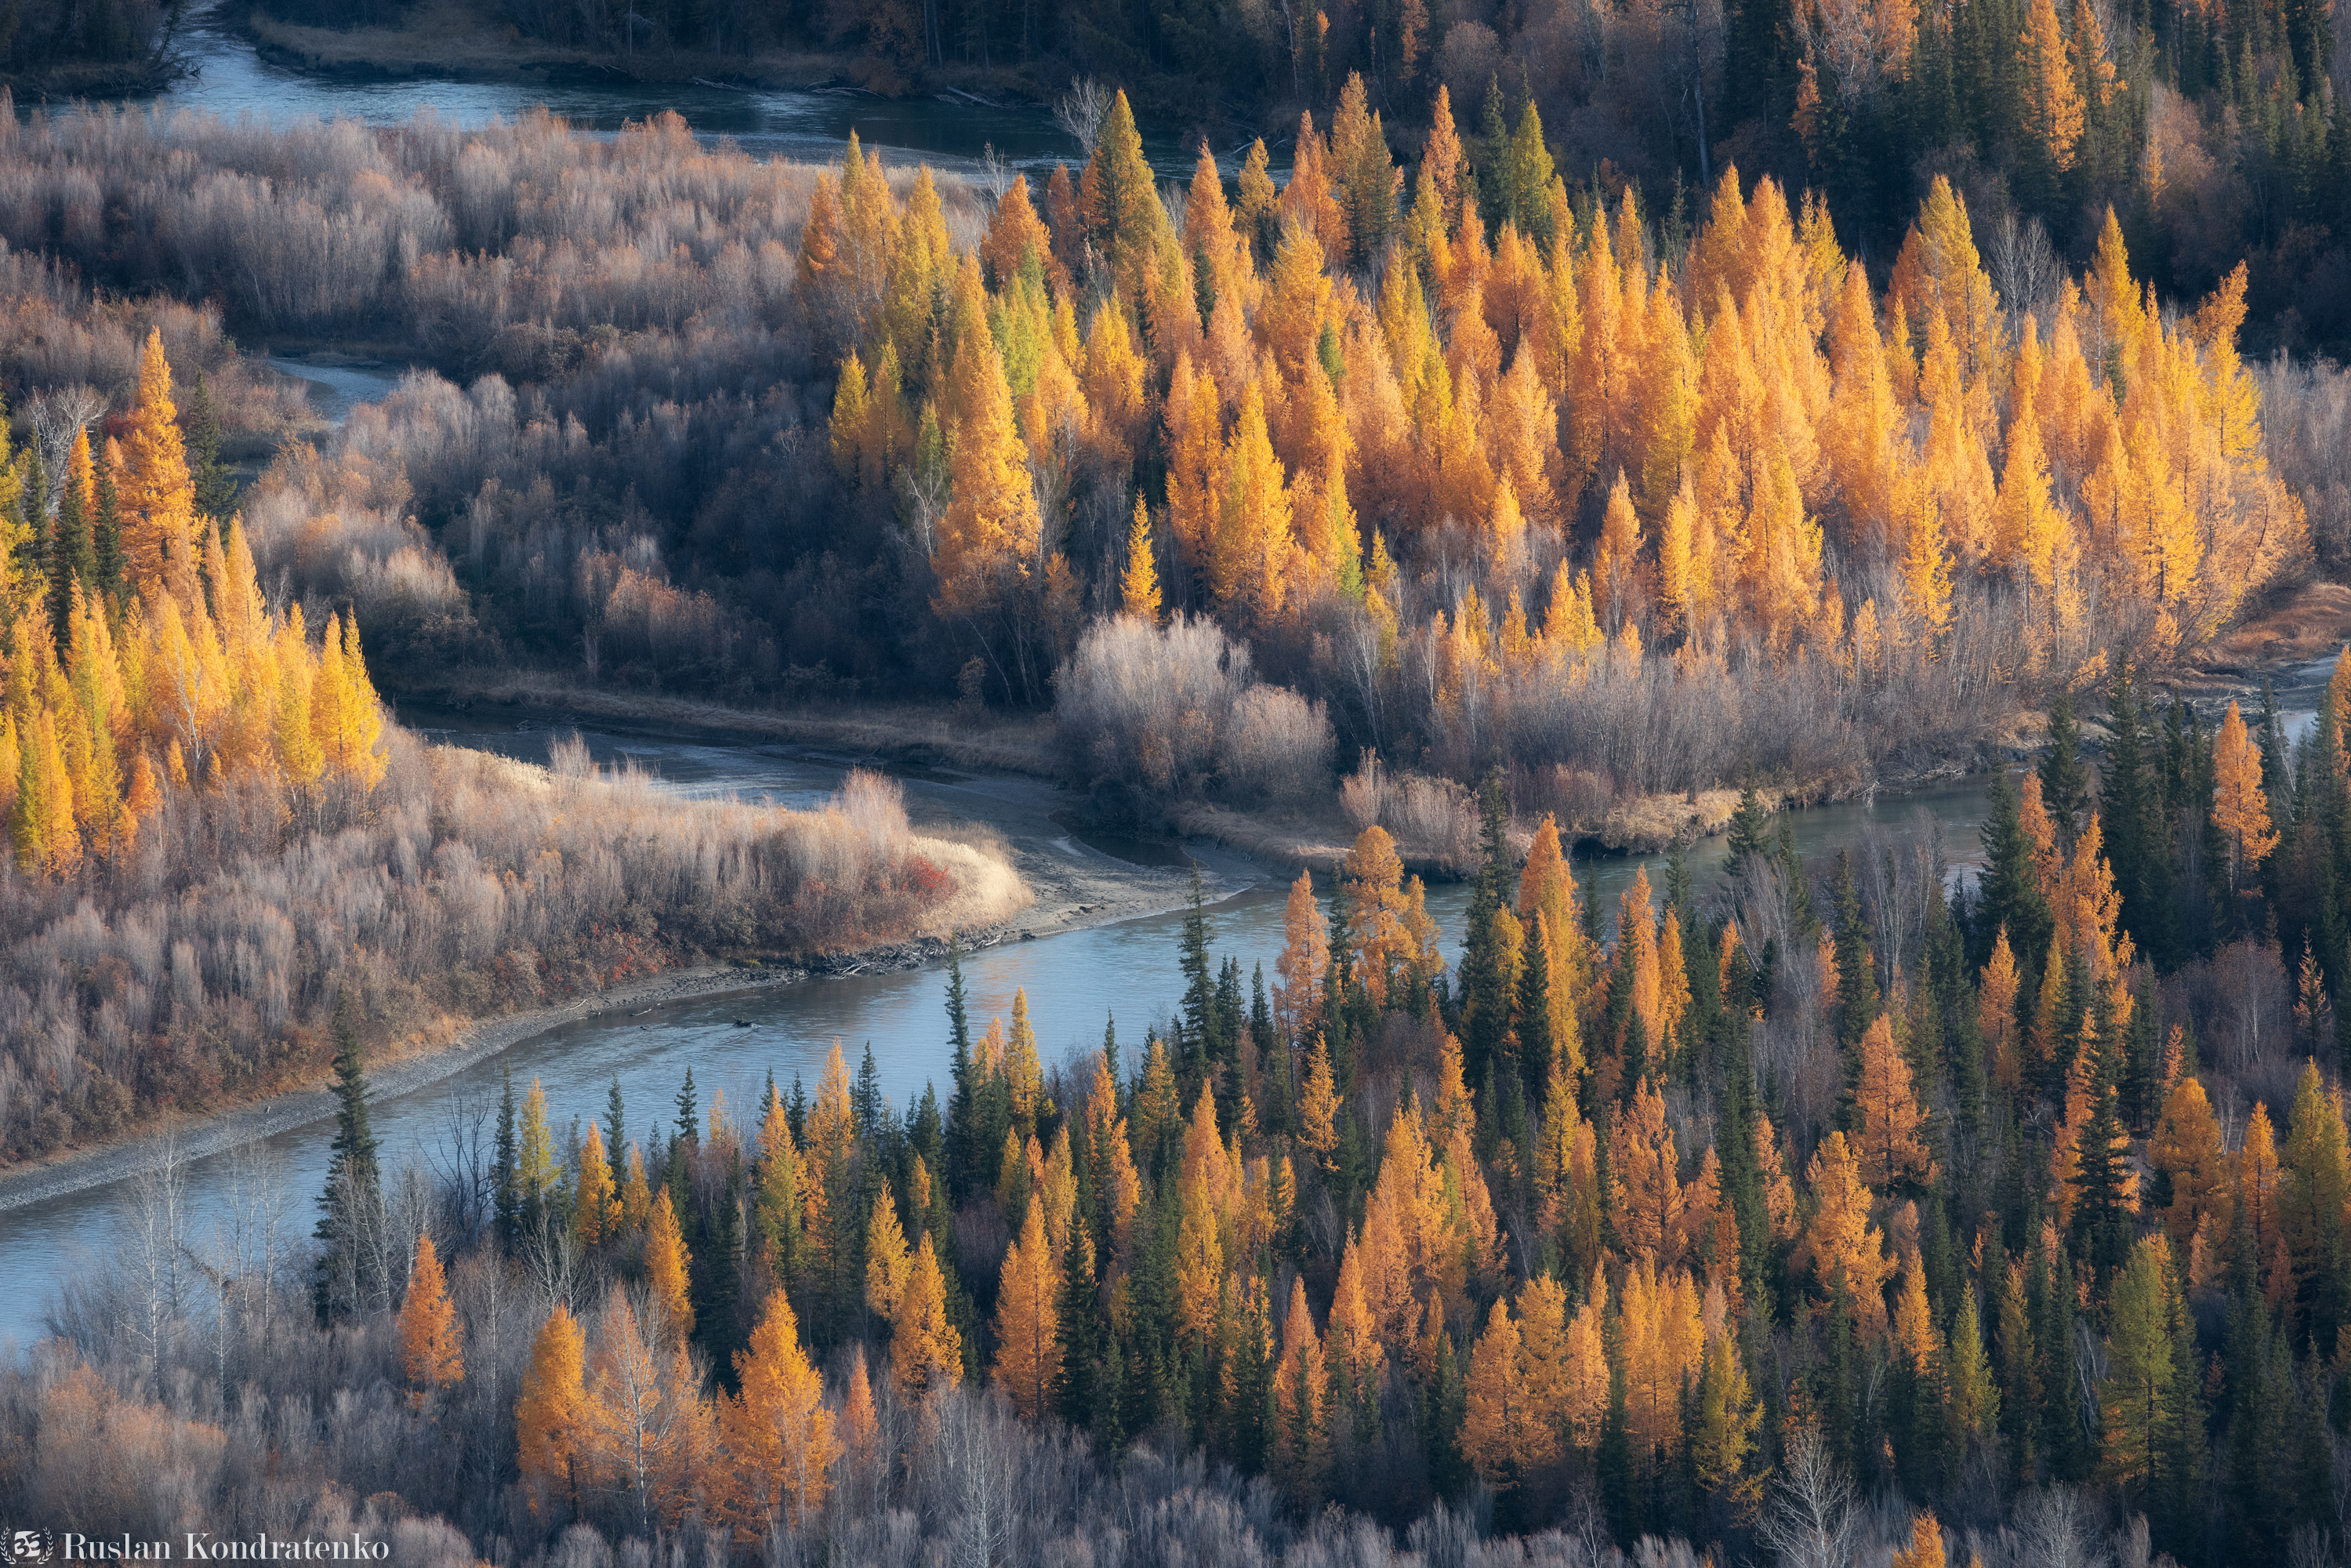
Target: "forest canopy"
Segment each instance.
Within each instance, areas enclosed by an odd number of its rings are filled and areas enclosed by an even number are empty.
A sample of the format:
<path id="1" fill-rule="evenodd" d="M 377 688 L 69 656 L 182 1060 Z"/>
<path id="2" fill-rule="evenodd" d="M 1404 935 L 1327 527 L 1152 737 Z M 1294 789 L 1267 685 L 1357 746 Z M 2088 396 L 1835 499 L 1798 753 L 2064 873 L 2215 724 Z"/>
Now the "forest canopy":
<path id="1" fill-rule="evenodd" d="M 2157 288 L 2128 197 L 2099 193 L 2076 266 L 2020 271 L 1969 179 L 1933 172 L 1875 247 L 1820 182 L 1727 156 L 1682 203 L 1602 170 L 1563 174 L 1532 99 L 1463 134 L 1443 82 L 1400 168 L 1375 68 L 1300 118 L 1285 181 L 1266 141 L 1163 187 L 1122 93 L 1083 165 L 987 188 L 849 148 L 824 169 L 702 147 L 674 116 L 599 140 L 556 124 L 289 127 L 108 111 L 0 122 L 9 390 L 33 428 L 7 455 L 9 828 L 6 1132 L 17 1153 L 333 1059 L 341 1114 L 309 1245 L 265 1225 L 215 1243 L 230 1290 L 184 1288 L 161 1196 L 126 1263 L 65 1293 L 37 1354 L 0 1374 L 1 1501 L 168 1531 L 203 1512 L 395 1531 L 430 1560 L 1087 1561 L 1145 1542 L 1161 1560 L 1654 1561 L 2334 1561 L 2351 1293 L 2338 998 L 2351 973 L 2351 672 L 2339 669 L 2299 739 L 2275 704 L 2199 712 L 2163 684 L 2272 592 L 2346 554 L 2325 374 L 2241 357 L 2253 268 L 2240 262 L 2184 299 Z M 954 924 L 986 870 L 913 835 L 891 790 L 862 777 L 813 814 L 679 800 L 561 753 L 545 773 L 424 748 L 381 719 L 374 684 L 432 692 L 516 658 L 584 686 L 760 701 L 957 695 L 963 711 L 1056 709 L 1061 766 L 1100 803 L 1322 799 L 1346 757 L 1344 861 L 1291 885 L 1273 975 L 1220 961 L 1196 894 L 1178 950 L 1181 1009 L 1045 1061 L 1023 998 L 983 1028 L 952 984 L 944 1083 L 893 1107 L 847 1060 L 730 1111 L 682 1083 L 673 1124 L 552 1123 L 539 1085 L 512 1088 L 463 1155 L 399 1168 L 368 1129 L 368 1052 L 423 1019 L 590 988 L 691 955 L 799 949 Z M 1992 778 L 1976 877 L 1933 840 L 1807 864 L 1770 800 L 1946 761 L 2045 704 L 2043 767 Z M 286 411 L 174 390 L 167 337 L 230 382 L 229 331 L 412 341 L 426 364 L 321 443 L 289 442 L 244 486 L 221 456 Z M 1728 878 L 1701 892 L 1683 858 L 1601 910 L 1571 859 L 1586 807 L 1738 786 Z M 1397 828 L 1431 817 L 1474 885 L 1459 961 L 1449 963 Z M 1796 79 L 1822 120 L 1874 57 L 1824 33 Z M 2056 24 L 2039 57 L 2105 78 Z M 2057 97 L 2042 130 L 2095 145 Z M 2074 699 L 2104 708 L 2094 768 Z"/>

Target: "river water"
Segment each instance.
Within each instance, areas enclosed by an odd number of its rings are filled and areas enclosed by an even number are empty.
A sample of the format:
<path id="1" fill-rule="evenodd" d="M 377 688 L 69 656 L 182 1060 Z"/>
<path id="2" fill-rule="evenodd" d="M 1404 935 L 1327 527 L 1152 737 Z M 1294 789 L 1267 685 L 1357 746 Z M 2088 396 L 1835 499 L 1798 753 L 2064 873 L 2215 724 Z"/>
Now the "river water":
<path id="1" fill-rule="evenodd" d="M 977 103 L 940 95 L 886 100 L 857 88 L 832 86 L 802 90 L 737 90 L 725 87 L 568 79 L 541 82 L 435 79 L 355 80 L 296 71 L 266 60 L 210 7 L 193 17 L 183 35 L 183 51 L 199 70 L 151 100 L 164 109 L 186 108 L 276 121 L 308 117 L 386 124 L 427 110 L 465 126 L 515 120 L 540 107 L 580 128 L 607 133 L 669 110 L 680 113 L 705 141 L 729 140 L 754 156 L 826 161 L 837 158 L 852 130 L 892 163 L 925 162 L 943 169 L 974 172 L 989 146 L 1010 166 L 1040 176 L 1059 161 L 1081 162 L 1080 147 L 1037 105 Z M 1196 141 L 1148 120 L 1140 125 L 1146 157 L 1164 179 L 1187 178 L 1196 156 Z"/>
<path id="2" fill-rule="evenodd" d="M 816 979 L 561 1024 L 413 1092 L 378 1100 L 373 1115 L 387 1170 L 412 1161 L 429 1170 L 454 1122 L 494 1108 L 507 1069 L 519 1085 L 540 1080 L 556 1125 L 602 1115 L 611 1080 L 621 1081 L 629 1127 L 645 1134 L 671 1124 L 673 1097 L 690 1066 L 705 1108 L 720 1091 L 738 1121 L 747 1118 L 769 1071 L 787 1090 L 796 1075 L 813 1090 L 832 1044 L 841 1042 L 852 1069 L 870 1044 L 883 1090 L 902 1109 L 929 1083 L 946 1089 L 946 973 L 934 969 Z M 1186 880 L 1163 870 L 1169 912 L 1105 926 L 1008 943 L 969 956 L 964 967 L 976 1028 L 1009 1011 L 1016 988 L 1026 988 L 1041 1052 L 1050 1065 L 1094 1049 L 1113 1019 L 1130 1065 L 1148 1027 L 1171 1017 L 1181 997 L 1177 946 Z M 0 1212 L 0 1343 L 37 1338 L 62 1273 L 121 1245 L 131 1206 L 121 1182 Z M 684 794 L 733 793 L 799 807 L 820 800 L 839 784 L 847 761 L 777 746 L 740 746 L 590 732 L 586 738 L 601 762 L 632 758 Z M 1048 814 L 1071 799 L 1033 780 L 914 770 L 901 779 L 917 824 L 990 815 L 1022 846 L 1078 857 L 1102 854 Z M 1983 792 L 1979 782 L 1925 794 L 1854 802 L 1795 814 L 1797 842 L 1807 855 L 1821 855 L 1874 828 L 1896 843 L 1938 831 L 1955 866 L 1970 863 Z M 1190 845 L 1210 873 L 1212 950 L 1270 970 L 1282 943 L 1282 876 L 1208 845 Z M 276 1134 L 265 1144 L 304 1230 L 325 1170 L 332 1123 L 323 1120 Z M 184 1198 L 188 1232 L 200 1247 L 233 1203 L 235 1156 L 223 1153 L 190 1166 Z M 1640 867 L 1662 896 L 1663 859 L 1614 856 L 1578 862 L 1579 882 L 1609 910 Z M 434 739 L 539 760 L 546 755 L 547 727 L 427 731 Z M 1448 962 L 1455 960 L 1469 889 L 1457 883 L 1429 890 Z M 1691 860 L 1702 889 L 1721 873 L 1722 840 L 1699 844 Z"/>

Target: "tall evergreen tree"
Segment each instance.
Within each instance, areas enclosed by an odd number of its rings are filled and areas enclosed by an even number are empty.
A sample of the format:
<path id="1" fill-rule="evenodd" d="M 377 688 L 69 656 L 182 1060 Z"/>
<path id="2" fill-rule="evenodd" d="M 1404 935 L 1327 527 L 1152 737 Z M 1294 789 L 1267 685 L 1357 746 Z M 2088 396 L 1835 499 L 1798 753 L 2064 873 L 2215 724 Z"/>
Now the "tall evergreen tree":
<path id="1" fill-rule="evenodd" d="M 1850 849 L 1839 852 L 1834 894 L 1834 909 L 1839 993 L 1839 1040 L 1850 1061 L 1862 1038 L 1883 1009 L 1870 943 L 1870 923 L 1861 903 L 1853 869 Z"/>
<path id="2" fill-rule="evenodd" d="M 1771 811 L 1764 806 L 1750 772 L 1743 784 L 1739 802 L 1730 821 L 1727 844 L 1727 863 L 1733 876 L 1744 882 L 1751 858 L 1768 858 L 1771 852 Z"/>
<path id="3" fill-rule="evenodd" d="M 2004 928 L 2022 969 L 2045 953 L 2054 920 L 2034 880 L 2032 842 L 2022 825 L 2017 794 L 2004 773 L 1996 775 L 1991 788 L 1986 820 L 1980 832 L 1987 864 L 1980 881 L 1972 966 L 1979 967 L 1988 960 L 1997 934 Z"/>
<path id="4" fill-rule="evenodd" d="M 381 1225 L 381 1184 L 378 1141 L 371 1131 L 369 1090 L 355 1009 L 348 989 L 339 994 L 334 1024 L 338 1048 L 335 1059 L 336 1127 L 316 1234 L 322 1246 L 316 1293 L 319 1317 L 359 1305 L 380 1282 L 370 1246 Z"/>
<path id="5" fill-rule="evenodd" d="M 1479 793 L 1483 856 L 1465 923 L 1463 952 L 1459 970 L 1460 1028 L 1465 1077 L 1472 1083 L 1484 1083 L 1501 1053 L 1510 1030 L 1513 998 L 1509 993 L 1507 959 L 1501 949 L 1498 919 L 1508 899 L 1510 871 L 1507 796 L 1499 768 L 1489 770 Z"/>
<path id="6" fill-rule="evenodd" d="M 1208 922 L 1206 915 L 1202 875 L 1198 861 L 1190 862 L 1191 885 L 1179 947 L 1179 968 L 1186 982 L 1182 1005 L 1186 1051 L 1192 1062 L 1194 1079 L 1206 1071 L 1207 1061 L 1216 1054 L 1214 1040 L 1217 1019 L 1216 978 L 1211 967 Z"/>
<path id="7" fill-rule="evenodd" d="M 960 939 L 951 936 L 946 1003 L 949 1030 L 951 1090 L 946 1123 L 946 1165 L 942 1176 L 952 1197 L 958 1202 L 971 1191 L 977 1162 L 970 1142 L 977 1085 L 975 1082 L 966 986 L 960 964 Z"/>
<path id="8" fill-rule="evenodd" d="M 92 523 L 94 588 L 112 601 L 120 601 L 125 587 L 125 559 L 121 511 L 117 483 L 112 465 L 100 453 L 95 464 L 96 514 Z"/>
<path id="9" fill-rule="evenodd" d="M 2056 823 L 2061 840 L 2067 848 L 2084 825 L 2091 797 L 2089 774 L 2079 754 L 2080 732 L 2070 693 L 2062 693 L 2051 703 L 2047 722 L 2047 753 L 2039 766 L 2044 807 Z"/>
<path id="10" fill-rule="evenodd" d="M 492 1181 L 496 1232 L 501 1248 L 511 1249 L 518 1235 L 520 1205 L 517 1183 L 518 1159 L 517 1110 L 510 1064 L 503 1071 L 502 1093 L 496 1126 Z M 616 1164 L 622 1156 L 617 1142 L 613 1149 Z"/>
<path id="11" fill-rule="evenodd" d="M 2271 676 L 2264 672 L 2262 685 L 2262 710 L 2259 729 L 2260 737 L 2262 787 L 2265 798 L 2281 802 L 2292 798 L 2292 785 L 2287 766 L 2286 737 Z"/>
<path id="12" fill-rule="evenodd" d="M 611 1160 L 617 1165 L 623 1160 L 625 1124 L 623 1095 L 619 1076 L 615 1072 L 610 1086 L 606 1116 L 606 1140 Z M 768 1083 L 768 1093 L 771 1098 L 774 1092 L 773 1072 L 770 1068 Z"/>
<path id="13" fill-rule="evenodd" d="M 2168 967 L 2173 951 L 2168 847 L 2159 800 L 2149 775 L 2147 740 L 2126 667 L 2117 677 L 2110 697 L 2109 738 L 2099 780 L 2100 818 L 2106 855 L 2122 903 L 2122 921 L 2143 953 L 2161 967 Z"/>
<path id="14" fill-rule="evenodd" d="M 235 509 L 238 487 L 221 458 L 221 430 L 204 373 L 197 372 L 186 406 L 181 410 L 180 419 L 190 472 L 194 483 L 193 507 L 197 514 L 225 525 Z"/>

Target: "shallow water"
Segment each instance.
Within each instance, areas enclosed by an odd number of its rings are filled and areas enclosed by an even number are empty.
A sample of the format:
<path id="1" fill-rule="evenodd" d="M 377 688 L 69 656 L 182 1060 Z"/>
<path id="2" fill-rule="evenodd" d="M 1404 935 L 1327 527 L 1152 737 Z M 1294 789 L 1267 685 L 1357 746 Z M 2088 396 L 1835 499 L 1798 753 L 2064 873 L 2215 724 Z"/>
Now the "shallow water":
<path id="1" fill-rule="evenodd" d="M 852 1070 L 870 1043 L 883 1089 L 902 1110 L 928 1082 L 946 1091 L 946 973 L 938 968 L 812 980 L 754 992 L 696 998 L 558 1026 L 442 1081 L 374 1104 L 374 1123 L 387 1170 L 413 1161 L 429 1169 L 455 1122 L 494 1113 L 503 1071 L 543 1082 L 555 1124 L 602 1116 L 611 1080 L 620 1079 L 632 1136 L 668 1127 L 679 1082 L 690 1065 L 705 1110 L 721 1091 L 738 1123 L 747 1118 L 770 1070 L 787 1091 L 796 1075 L 813 1091 L 833 1042 L 841 1041 Z M 1178 953 L 1184 873 L 1162 867 L 1171 912 L 1112 925 L 1008 943 L 968 956 L 964 967 L 975 1029 L 1009 1011 L 1016 988 L 1026 988 L 1041 1053 L 1050 1065 L 1096 1048 L 1113 1019 L 1130 1065 L 1149 1025 L 1165 1020 L 1181 1000 Z M 60 1272 L 118 1245 L 130 1196 L 119 1182 L 0 1214 L 0 1342 L 37 1338 Z M 634 760 L 682 794 L 726 794 L 805 807 L 832 792 L 849 762 L 794 749 L 589 732 L 585 737 L 600 763 Z M 1875 829 L 1897 844 L 1938 830 L 1954 866 L 1972 864 L 1984 786 L 1977 779 L 1931 792 L 1795 813 L 1798 846 L 1818 858 Z M 1194 845 L 1227 895 L 1209 912 L 1213 952 L 1271 970 L 1282 943 L 1283 879 L 1207 846 Z M 910 814 L 918 823 L 971 817 L 977 799 L 1020 803 L 1035 842 L 1075 858 L 1102 853 L 1044 816 L 1059 796 L 1033 780 L 915 769 L 901 775 Z M 271 1138 L 302 1235 L 314 1219 L 309 1201 L 322 1185 L 332 1124 L 325 1119 Z M 543 760 L 551 727 L 496 727 L 437 716 L 412 715 L 434 739 Z M 186 1176 L 190 1236 L 202 1245 L 231 1203 L 233 1157 L 225 1153 L 193 1164 Z M 1665 858 L 1606 856 L 1577 863 L 1578 883 L 1608 911 L 1639 868 L 1662 898 Z M 1470 889 L 1458 883 L 1428 890 L 1448 962 L 1455 960 Z M 1691 854 L 1701 893 L 1720 875 L 1725 843 L 1715 838 Z"/>
<path id="2" fill-rule="evenodd" d="M 314 411 L 330 425 L 340 426 L 358 404 L 383 400 L 397 387 L 405 369 L 383 364 L 319 365 L 301 361 L 272 357 L 264 360 L 271 369 L 306 383 L 305 391 Z"/>

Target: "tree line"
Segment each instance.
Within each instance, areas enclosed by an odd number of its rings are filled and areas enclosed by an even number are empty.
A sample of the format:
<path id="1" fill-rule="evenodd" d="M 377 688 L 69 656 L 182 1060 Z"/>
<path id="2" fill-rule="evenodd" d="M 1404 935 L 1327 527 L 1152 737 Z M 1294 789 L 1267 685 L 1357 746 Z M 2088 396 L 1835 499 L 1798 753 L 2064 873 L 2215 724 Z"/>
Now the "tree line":
<path id="1" fill-rule="evenodd" d="M 1561 174 L 1536 104 L 1467 133 L 1439 90 L 1417 162 L 1399 169 L 1370 82 L 1356 80 L 1328 123 L 1302 120 L 1283 184 L 1260 148 L 1230 183 L 1205 165 L 1185 189 L 1155 182 L 1123 99 L 1085 166 L 990 192 L 854 157 L 830 172 L 705 150 L 673 119 L 598 142 L 542 120 L 476 132 L 244 131 L 202 117 L 37 119 L 9 138 L 15 222 L 56 258 L 22 273 L 55 317 L 69 259 L 115 287 L 190 276 L 220 279 L 225 320 L 267 331 L 408 331 L 467 389 L 423 374 L 309 454 L 291 449 L 241 501 L 258 570 L 313 601 L 356 602 L 381 679 L 427 688 L 520 656 L 593 685 L 683 688 L 749 700 L 976 693 L 1014 708 L 1097 687 L 1076 659 L 1146 554 L 1161 614 L 1211 614 L 1270 684 L 1323 708 L 1332 745 L 1285 715 L 1249 756 L 1381 756 L 1469 783 L 1497 753 L 1559 801 L 1730 786 L 1750 768 L 1791 786 L 1833 788 L 1961 747 L 2022 696 L 2159 670 L 2216 635 L 2254 595 L 2340 556 L 2345 525 L 2327 376 L 2241 360 L 2249 272 L 2177 320 L 2151 306 L 2119 211 L 2080 277 L 2055 267 L 2022 283 L 1958 183 L 1932 183 L 1879 287 L 1820 201 L 1726 170 L 1696 215 Z M 1148 793 L 1181 772 L 1080 737 L 1081 773 Z M 19 396 L 70 369 L 27 350 Z M 1259 795 L 1250 766 L 1188 786 Z M 193 183 L 165 175 L 178 147 L 208 171 Z"/>

